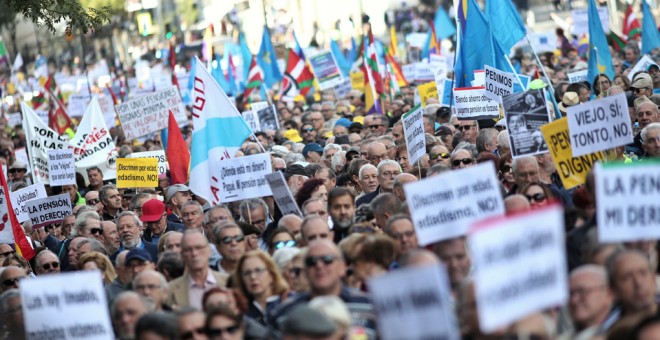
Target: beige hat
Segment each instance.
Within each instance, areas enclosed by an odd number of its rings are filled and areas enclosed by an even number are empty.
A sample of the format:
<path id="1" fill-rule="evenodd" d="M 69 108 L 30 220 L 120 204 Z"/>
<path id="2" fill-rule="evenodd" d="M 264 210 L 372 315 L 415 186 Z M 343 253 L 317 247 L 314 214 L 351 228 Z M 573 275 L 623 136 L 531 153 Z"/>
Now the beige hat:
<path id="1" fill-rule="evenodd" d="M 558 104 L 559 110 L 562 112 L 567 113 L 566 108 L 572 106 L 574 106 L 580 104 L 578 93 L 570 91 L 572 92 L 565 92 L 563 98 L 562 97 L 562 102 Z"/>
<path id="2" fill-rule="evenodd" d="M 639 73 L 633 80 L 631 87 L 638 88 L 653 88 L 653 82 L 649 74 L 645 73 Z"/>
<path id="3" fill-rule="evenodd" d="M 645 96 L 641 96 L 641 97 L 635 99 L 634 101 L 634 105 L 636 112 L 638 109 L 640 105 L 647 103 L 656 106 L 656 104 L 650 100 Z"/>

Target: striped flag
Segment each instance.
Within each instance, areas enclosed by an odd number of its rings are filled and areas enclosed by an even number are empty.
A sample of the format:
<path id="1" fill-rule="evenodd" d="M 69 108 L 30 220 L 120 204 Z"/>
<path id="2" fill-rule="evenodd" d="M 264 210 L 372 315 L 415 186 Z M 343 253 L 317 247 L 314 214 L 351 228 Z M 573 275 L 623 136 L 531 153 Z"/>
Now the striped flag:
<path id="1" fill-rule="evenodd" d="M 244 94 L 244 103 L 247 103 L 250 96 L 256 93 L 256 94 L 260 93 L 262 86 L 263 82 L 263 78 L 261 69 L 257 63 L 256 59 L 253 55 L 251 62 L 248 74 L 248 78 L 246 84 Z"/>
<path id="2" fill-rule="evenodd" d="M 280 98 L 291 101 L 299 94 L 305 96 L 311 90 L 314 81 L 314 77 L 305 63 L 305 62 L 293 49 L 289 49 L 287 60 L 287 64 L 280 92 Z"/>
<path id="3" fill-rule="evenodd" d="M 370 29 L 366 38 L 367 39 L 363 53 L 363 63 L 362 70 L 365 76 L 365 110 L 367 114 L 374 113 L 384 114 L 383 113 L 379 100 L 380 96 L 384 94 L 383 80 L 380 74 L 373 35 Z"/>
<path id="4" fill-rule="evenodd" d="M 388 53 L 392 56 L 396 58 L 398 55 L 398 45 L 396 32 L 395 25 L 390 26 L 390 41 L 388 49 Z"/>
<path id="5" fill-rule="evenodd" d="M 0 171 L 0 189 L 2 192 L 0 195 L 0 243 L 10 244 L 14 242 L 16 252 L 28 261 L 32 259 L 36 254 L 17 219 L 13 209 L 9 194 L 8 184 L 3 171 Z"/>
<path id="6" fill-rule="evenodd" d="M 387 65 L 387 69 L 396 84 L 398 88 L 408 86 L 408 83 L 404 77 L 400 66 L 393 57 L 387 54 L 386 53 L 385 58 Z"/>
<path id="7" fill-rule="evenodd" d="M 634 39 L 638 39 L 641 35 L 641 25 L 634 12 L 631 4 L 628 4 L 627 7 L 624 19 L 622 26 L 622 32 L 624 36 L 627 40 Z"/>

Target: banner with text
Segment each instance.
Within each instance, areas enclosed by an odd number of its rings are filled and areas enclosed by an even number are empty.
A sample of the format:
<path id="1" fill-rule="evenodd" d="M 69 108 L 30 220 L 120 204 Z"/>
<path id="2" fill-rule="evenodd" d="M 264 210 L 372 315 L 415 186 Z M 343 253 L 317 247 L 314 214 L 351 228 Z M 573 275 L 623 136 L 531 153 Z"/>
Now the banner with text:
<path id="1" fill-rule="evenodd" d="M 304 216 L 297 205 L 293 196 L 281 171 L 277 171 L 266 175 L 265 176 L 274 198 L 279 208 L 283 215 L 292 214 L 302 217 Z"/>
<path id="2" fill-rule="evenodd" d="M 117 188 L 156 188 L 158 185 L 158 159 L 154 158 L 119 158 L 117 161 Z"/>
<path id="3" fill-rule="evenodd" d="M 429 99 L 434 98 L 438 101 L 438 90 L 435 81 L 432 81 L 427 83 L 421 84 L 417 86 L 418 91 L 422 107 L 427 107 Z"/>
<path id="4" fill-rule="evenodd" d="M 177 88 L 173 86 L 157 92 L 132 99 L 116 106 L 117 112 L 127 140 L 131 140 L 164 129 L 168 127 L 169 112 L 172 111 L 179 125 L 187 125 L 187 119 L 186 112 Z"/>
<path id="5" fill-rule="evenodd" d="M 404 133 L 407 149 L 410 164 L 414 164 L 421 157 L 426 153 L 426 140 L 424 130 L 423 113 L 424 111 L 420 105 L 417 105 L 402 116 L 402 120 Z"/>
<path id="6" fill-rule="evenodd" d="M 501 97 L 513 93 L 513 89 L 515 80 L 512 74 L 487 65 L 485 65 L 485 78 L 484 95 L 490 99 L 498 103 L 501 101 Z"/>
<path id="7" fill-rule="evenodd" d="M 216 161 L 211 166 L 212 171 L 215 173 L 214 178 L 219 179 L 222 185 L 220 189 L 220 201 L 226 203 L 251 198 L 268 196 L 272 195 L 269 185 L 264 176 L 268 174 L 272 173 L 272 169 L 270 155 L 261 153 L 249 156 Z"/>
<path id="8" fill-rule="evenodd" d="M 315 77 L 321 90 L 326 90 L 331 88 L 342 82 L 342 77 L 336 61 L 333 55 L 330 51 L 325 51 L 308 58 L 311 67 Z"/>
<path id="9" fill-rule="evenodd" d="M 167 162 L 166 157 L 165 150 L 154 150 L 156 151 L 151 151 L 132 153 L 127 158 L 154 158 L 158 160 L 157 165 L 158 163 L 158 174 L 165 174 L 167 170 Z"/>
<path id="10" fill-rule="evenodd" d="M 587 69 L 583 69 L 585 70 L 581 70 L 573 72 L 567 73 L 568 78 L 570 83 L 574 83 L 588 81 L 587 77 L 588 71 Z"/>
<path id="11" fill-rule="evenodd" d="M 499 103 L 490 99 L 484 95 L 484 87 L 468 87 L 464 88 L 454 88 L 454 98 L 456 111 L 456 115 L 459 120 L 495 119 L 499 117 Z"/>
<path id="12" fill-rule="evenodd" d="M 56 150 L 58 149 L 48 151 L 48 160 L 50 180 L 50 186 L 58 186 L 76 184 L 76 178 L 74 156 L 72 149 L 64 149 Z"/>
<path id="13" fill-rule="evenodd" d="M 69 147 L 68 141 L 47 126 L 26 103 L 21 102 L 23 117 L 23 125 L 25 132 L 28 151 L 30 156 L 29 161 L 21 159 L 24 164 L 29 164 L 28 168 L 31 172 L 34 182 L 49 183 L 48 159 L 48 151 L 55 149 L 65 149 Z M 15 155 L 19 159 L 18 148 Z M 25 148 L 21 148 L 25 152 Z"/>
<path id="14" fill-rule="evenodd" d="M 71 215 L 72 211 L 70 197 L 69 193 L 65 193 L 59 195 L 36 199 L 28 201 L 26 205 L 33 228 L 42 227 L 54 223 L 59 223 L 67 216 Z"/>
<path id="15" fill-rule="evenodd" d="M 30 219 L 29 211 L 27 208 L 27 203 L 28 201 L 47 197 L 47 194 L 44 183 L 38 183 L 27 187 L 10 193 L 10 198 L 12 205 L 12 207 L 19 223 L 25 222 Z"/>
<path id="16" fill-rule="evenodd" d="M 649 71 L 649 67 L 653 65 L 658 66 L 658 64 L 653 61 L 648 55 L 644 55 L 635 65 L 630 71 L 627 76 L 630 81 L 632 82 L 633 78 L 634 75 L 638 72 L 642 71 L 647 72 Z"/>

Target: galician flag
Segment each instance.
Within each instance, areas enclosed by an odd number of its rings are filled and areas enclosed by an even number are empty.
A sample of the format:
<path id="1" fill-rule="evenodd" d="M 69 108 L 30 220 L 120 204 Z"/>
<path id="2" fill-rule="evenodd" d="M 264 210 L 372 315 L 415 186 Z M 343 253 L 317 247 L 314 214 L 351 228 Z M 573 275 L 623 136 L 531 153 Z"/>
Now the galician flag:
<path id="1" fill-rule="evenodd" d="M 190 187 L 193 193 L 200 196 L 215 205 L 220 204 L 220 190 L 222 190 L 222 182 L 216 162 L 223 160 L 233 158 L 243 143 L 251 135 L 251 130 L 236 108 L 229 100 L 227 96 L 203 65 L 203 64 L 196 56 L 193 60 L 191 76 L 193 84 L 192 92 L 192 101 L 193 131 L 191 148 Z"/>

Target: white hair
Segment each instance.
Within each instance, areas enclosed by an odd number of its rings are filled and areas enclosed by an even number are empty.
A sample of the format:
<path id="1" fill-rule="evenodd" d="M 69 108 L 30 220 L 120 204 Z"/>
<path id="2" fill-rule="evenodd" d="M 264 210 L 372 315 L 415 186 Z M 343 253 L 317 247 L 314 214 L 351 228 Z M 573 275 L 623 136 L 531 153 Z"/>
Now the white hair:
<path id="1" fill-rule="evenodd" d="M 302 251 L 298 248 L 290 248 L 286 247 L 282 248 L 276 250 L 272 257 L 274 261 L 277 265 L 281 272 L 283 271 L 285 266 L 289 264 L 295 256 Z"/>
<path id="2" fill-rule="evenodd" d="M 500 131 L 497 137 L 497 142 L 500 147 L 503 147 L 510 148 L 509 134 L 507 130 L 503 130 L 501 131 Z"/>
<path id="3" fill-rule="evenodd" d="M 361 180 L 363 179 L 363 175 L 365 171 L 373 169 L 374 170 L 378 171 L 376 167 L 371 164 L 364 164 L 360 169 L 358 175 L 359 179 Z"/>
<path id="4" fill-rule="evenodd" d="M 643 143 L 645 143 L 647 142 L 648 134 L 650 130 L 660 129 L 660 123 L 651 123 L 642 129 L 641 134 L 641 138 Z"/>
<path id="5" fill-rule="evenodd" d="M 339 151 L 332 156 L 331 161 L 331 165 L 333 170 L 334 170 L 341 166 L 342 167 L 345 165 L 346 161 L 346 151 Z"/>
<path id="6" fill-rule="evenodd" d="M 323 152 L 325 155 L 325 152 L 329 150 L 334 149 L 338 151 L 341 151 L 342 149 L 340 145 L 332 143 L 331 143 L 329 144 L 328 144 L 324 147 Z"/>

